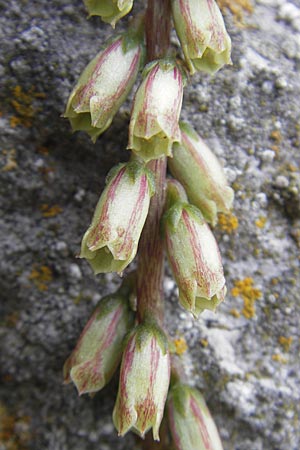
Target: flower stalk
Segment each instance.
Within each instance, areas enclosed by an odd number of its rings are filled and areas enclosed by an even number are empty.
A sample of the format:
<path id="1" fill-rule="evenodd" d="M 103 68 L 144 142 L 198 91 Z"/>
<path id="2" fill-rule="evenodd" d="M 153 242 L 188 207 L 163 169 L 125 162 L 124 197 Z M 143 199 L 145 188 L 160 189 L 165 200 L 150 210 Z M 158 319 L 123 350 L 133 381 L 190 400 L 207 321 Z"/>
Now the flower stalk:
<path id="1" fill-rule="evenodd" d="M 127 149 L 132 151 L 130 161 L 114 167 L 108 175 L 105 188 L 99 200 L 89 227 L 83 237 L 80 256 L 86 259 L 95 273 L 117 272 L 121 275 L 137 254 L 138 262 L 136 274 L 115 293 L 102 299 L 85 327 L 75 348 L 65 363 L 64 374 L 65 383 L 74 382 L 79 394 L 96 392 L 105 387 L 121 363 L 119 387 L 112 419 L 120 436 L 131 430 L 143 438 L 152 429 L 153 440 L 166 439 L 160 448 L 170 447 L 179 450 L 222 450 L 219 437 L 201 394 L 188 384 L 181 363 L 172 354 L 173 350 L 164 327 L 164 255 L 166 254 L 179 289 L 179 302 L 196 317 L 205 309 L 213 310 L 223 301 L 226 291 L 224 274 L 218 247 L 207 221 L 215 225 L 219 211 L 227 211 L 231 208 L 233 193 L 215 156 L 191 127 L 179 122 L 185 84 L 188 71 L 192 75 L 197 69 L 213 73 L 230 61 L 231 42 L 215 0 L 148 0 L 144 16 L 137 16 L 126 33 L 116 38 L 94 58 L 83 72 L 69 99 L 65 115 L 70 120 L 73 130 L 84 131 L 95 141 L 111 124 L 119 108 L 126 99 L 142 68 L 142 81 L 135 94 L 131 113 Z M 114 28 L 117 22 L 132 9 L 135 0 L 83 0 L 91 16 L 96 15 Z M 183 51 L 175 56 L 170 53 L 171 22 L 172 18 Z M 148 434 L 143 449 L 149 448 L 152 441 Z M 173 177 L 167 180 L 167 163 Z M 147 65 L 143 68 L 146 48 Z M 169 416 L 169 425 L 166 419 L 166 409 Z"/>

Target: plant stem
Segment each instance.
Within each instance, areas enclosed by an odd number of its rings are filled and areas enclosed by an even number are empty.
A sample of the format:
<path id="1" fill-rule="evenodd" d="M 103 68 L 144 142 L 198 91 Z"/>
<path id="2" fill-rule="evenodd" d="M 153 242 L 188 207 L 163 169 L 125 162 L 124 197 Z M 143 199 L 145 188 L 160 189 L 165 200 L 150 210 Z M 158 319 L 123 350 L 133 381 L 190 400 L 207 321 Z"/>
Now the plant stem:
<path id="1" fill-rule="evenodd" d="M 170 40 L 171 18 L 171 9 L 170 0 L 148 0 L 145 20 L 146 36 L 147 57 L 148 61 L 152 61 L 152 60 L 165 57 L 169 48 Z"/>
<path id="2" fill-rule="evenodd" d="M 163 303 L 164 252 L 163 245 L 160 234 L 160 221 L 164 207 L 165 200 L 166 162 L 166 157 L 149 162 L 147 167 L 154 173 L 156 191 L 151 200 L 149 211 L 140 242 L 139 247 L 139 255 L 137 275 L 137 314 L 140 322 L 144 320 L 146 316 L 154 318 L 162 325 L 164 312 Z M 170 0 L 148 0 L 145 21 L 146 35 L 147 57 L 148 61 L 160 58 L 165 57 L 169 47 L 170 41 L 170 31 L 171 11 Z"/>
<path id="3" fill-rule="evenodd" d="M 139 254 L 137 276 L 137 310 L 138 318 L 140 322 L 147 316 L 154 318 L 162 325 L 164 312 L 163 303 L 163 287 L 164 265 L 164 256 L 163 245 L 160 234 L 160 220 L 164 208 L 165 196 L 166 162 L 166 157 L 149 162 L 148 167 L 153 173 L 155 178 L 156 191 L 151 200 L 148 216 L 144 227 L 139 246 Z"/>

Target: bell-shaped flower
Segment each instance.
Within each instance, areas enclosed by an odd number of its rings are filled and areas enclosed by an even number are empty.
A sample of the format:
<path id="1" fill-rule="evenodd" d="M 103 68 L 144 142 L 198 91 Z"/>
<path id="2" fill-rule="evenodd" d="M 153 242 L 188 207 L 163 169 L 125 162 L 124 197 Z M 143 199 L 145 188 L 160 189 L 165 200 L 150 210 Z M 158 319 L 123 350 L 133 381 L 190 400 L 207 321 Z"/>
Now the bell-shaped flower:
<path id="1" fill-rule="evenodd" d="M 144 79 L 137 91 L 134 101 L 129 129 L 129 138 L 128 149 L 130 149 L 146 161 L 159 158 L 159 157 L 171 155 L 172 143 L 180 141 L 180 131 L 178 122 L 181 109 L 183 94 L 183 76 L 181 71 L 174 62 L 167 60 L 160 60 L 152 63 L 147 66 L 144 72 Z"/>
<path id="2" fill-rule="evenodd" d="M 110 23 L 114 29 L 117 21 L 129 13 L 132 8 L 133 4 L 133 0 L 84 0 L 85 4 L 90 16 L 95 16 L 93 15 L 101 16 L 102 21 L 106 23 Z"/>
<path id="3" fill-rule="evenodd" d="M 169 426 L 174 444 L 176 450 L 223 450 L 222 444 L 215 424 L 206 405 L 205 400 L 198 390 L 187 385 L 179 383 L 176 383 L 170 390 L 167 409 Z"/>
<path id="4" fill-rule="evenodd" d="M 98 391 L 104 387 L 110 380 L 121 360 L 124 340 L 126 335 L 132 327 L 134 320 L 134 315 L 129 306 L 128 297 L 121 290 L 115 294 L 102 298 L 82 332 L 75 348 L 65 363 L 63 371 L 65 383 L 70 383 L 71 381 L 75 384 L 80 395 L 86 393 L 93 393 Z"/>
<path id="5" fill-rule="evenodd" d="M 198 207 L 207 221 L 215 225 L 217 221 L 217 216 L 218 212 L 222 212 L 226 213 L 231 209 L 235 192 L 228 185 L 222 168 L 218 160 L 206 144 L 189 124 L 181 123 L 181 143 L 173 145 L 173 158 L 169 158 L 168 163 L 169 168 L 172 174 L 184 187 L 191 203 Z"/>
<path id="6" fill-rule="evenodd" d="M 126 268 L 136 255 L 139 240 L 148 212 L 150 199 L 154 191 L 153 179 L 150 171 L 136 161 L 125 164 L 121 164 L 113 169 L 107 179 L 107 184 L 99 200 L 90 226 L 83 237 L 80 256 L 87 259 L 96 274 L 115 271 L 120 273 Z"/>
<path id="7" fill-rule="evenodd" d="M 163 220 L 166 250 L 173 274 L 179 289 L 179 300 L 182 306 L 193 313 L 197 317 L 204 309 L 215 310 L 219 303 L 224 299 L 226 292 L 225 281 L 221 259 L 218 247 L 215 239 L 207 223 L 205 222 L 201 213 L 196 207 L 183 202 L 177 201 L 165 213 Z"/>
<path id="8" fill-rule="evenodd" d="M 215 0 L 171 0 L 172 9 L 175 26 L 189 70 L 192 74 L 197 70 L 201 70 L 209 73 L 213 73 L 220 69 L 224 64 L 230 64 L 231 60 L 230 56 L 231 52 L 231 41 L 225 27 L 223 17 Z"/>
<path id="9" fill-rule="evenodd" d="M 139 70 L 142 53 L 142 49 L 138 39 L 131 36 L 124 36 L 116 40 L 94 58 L 85 69 L 79 79 L 69 98 L 64 116 L 70 120 L 73 131 L 79 130 L 86 131 L 91 137 L 93 141 L 109 127 L 116 113 L 127 97 L 136 79 Z"/>
<path id="10" fill-rule="evenodd" d="M 120 375 L 119 389 L 117 398 L 113 413 L 113 421 L 120 435 L 123 436 L 127 431 L 131 430 L 144 437 L 145 433 L 152 428 L 154 440 L 159 440 L 159 429 L 163 416 L 164 408 L 168 390 L 170 378 L 170 359 L 166 337 L 161 329 L 155 324 L 146 322 L 138 326 L 131 335 L 128 341 L 123 354 Z"/>

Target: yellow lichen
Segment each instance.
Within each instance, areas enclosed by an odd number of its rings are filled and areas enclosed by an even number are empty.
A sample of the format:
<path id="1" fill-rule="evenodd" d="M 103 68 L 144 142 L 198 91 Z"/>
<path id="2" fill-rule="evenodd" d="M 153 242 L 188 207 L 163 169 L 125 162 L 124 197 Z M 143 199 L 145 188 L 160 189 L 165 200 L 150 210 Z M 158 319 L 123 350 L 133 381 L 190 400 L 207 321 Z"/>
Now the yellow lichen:
<path id="1" fill-rule="evenodd" d="M 181 355 L 187 351 L 188 347 L 186 342 L 184 338 L 185 337 L 182 337 L 174 339 L 175 351 L 177 355 Z"/>
<path id="2" fill-rule="evenodd" d="M 23 450 L 27 449 L 31 438 L 29 425 L 30 423 L 30 418 L 27 416 L 22 416 L 18 417 L 10 414 L 4 404 L 0 402 L 0 447 L 9 450 Z"/>
<path id="3" fill-rule="evenodd" d="M 53 274 L 52 269 L 45 265 L 41 265 L 43 266 L 33 268 L 28 278 L 30 280 L 31 280 L 40 291 L 44 291 L 48 289 L 48 284 L 52 281 L 53 277 Z"/>
<path id="4" fill-rule="evenodd" d="M 222 10 L 229 9 L 234 16 L 235 19 L 237 23 L 242 23 L 243 21 L 243 14 L 245 11 L 249 13 L 253 13 L 253 4 L 251 1 L 247 0 L 217 0 L 219 5 Z"/>
<path id="5" fill-rule="evenodd" d="M 47 204 L 42 204 L 40 207 L 43 217 L 48 217 L 46 218 L 54 217 L 62 212 L 62 208 L 58 205 L 55 205 L 51 206 Z"/>
<path id="6" fill-rule="evenodd" d="M 226 232 L 226 233 L 230 234 L 237 229 L 239 224 L 238 222 L 238 218 L 232 214 L 228 214 L 220 213 L 218 215 L 218 223 L 222 231 Z"/>
<path id="7" fill-rule="evenodd" d="M 201 340 L 200 338 L 200 343 L 202 346 L 203 347 L 207 347 L 208 346 L 208 342 L 207 339 L 202 338 Z"/>
<path id="8" fill-rule="evenodd" d="M 236 309 L 234 308 L 229 311 L 229 312 L 233 317 L 238 318 L 240 317 L 240 312 Z"/>
<path id="9" fill-rule="evenodd" d="M 255 221 L 255 225 L 259 228 L 261 228 L 261 229 L 265 227 L 267 220 L 267 218 L 262 216 L 261 216 Z"/>
<path id="10" fill-rule="evenodd" d="M 290 349 L 291 345 L 293 341 L 293 337 L 290 337 L 280 336 L 278 340 L 279 344 L 283 347 L 285 352 L 288 352 Z"/>
<path id="11" fill-rule="evenodd" d="M 247 277 L 242 280 L 234 280 L 234 286 L 231 290 L 231 294 L 234 298 L 239 296 L 242 297 L 244 304 L 243 308 L 241 312 L 244 316 L 249 319 L 255 316 L 255 307 L 254 305 L 256 300 L 260 298 L 262 294 L 261 291 L 253 286 L 254 281 L 251 277 Z"/>
<path id="12" fill-rule="evenodd" d="M 11 171 L 17 168 L 18 166 L 16 160 L 16 150 L 14 149 L 8 150 L 10 151 L 3 150 L 3 154 L 6 155 L 6 161 L 5 165 L 1 168 L 1 171 L 5 172 L 7 171 Z"/>
<path id="13" fill-rule="evenodd" d="M 280 143 L 282 140 L 282 136 L 279 130 L 273 130 L 270 134 L 270 138 L 277 143 Z"/>
<path id="14" fill-rule="evenodd" d="M 21 86 L 17 85 L 12 90 L 12 97 L 11 104 L 16 114 L 10 118 L 10 127 L 14 128 L 19 125 L 26 127 L 31 127 L 35 114 L 40 110 L 34 104 L 34 100 L 37 99 L 45 98 L 45 94 L 34 91 L 36 90 L 32 87 L 26 92 L 24 92 Z"/>
<path id="15" fill-rule="evenodd" d="M 281 354 L 277 353 L 272 355 L 272 360 L 283 364 L 286 364 L 287 362 L 286 358 L 284 358 Z"/>

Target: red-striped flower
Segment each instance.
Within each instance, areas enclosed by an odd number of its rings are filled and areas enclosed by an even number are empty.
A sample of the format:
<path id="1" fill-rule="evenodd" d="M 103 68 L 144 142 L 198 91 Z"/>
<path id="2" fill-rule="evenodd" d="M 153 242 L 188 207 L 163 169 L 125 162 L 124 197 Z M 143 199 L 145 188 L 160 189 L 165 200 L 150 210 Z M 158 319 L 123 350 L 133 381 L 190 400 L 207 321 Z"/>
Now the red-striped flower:
<path id="1" fill-rule="evenodd" d="M 79 79 L 69 98 L 64 116 L 70 119 L 73 131 L 79 130 L 86 131 L 91 137 L 93 141 L 109 127 L 112 121 L 114 116 L 128 95 L 136 79 L 139 70 L 142 53 L 141 44 L 133 39 L 125 36 L 116 40 L 94 58 L 85 69 Z"/>
<path id="2" fill-rule="evenodd" d="M 178 122 L 181 109 L 183 94 L 183 79 L 181 71 L 174 63 L 168 60 L 153 61 L 144 71 L 144 79 L 135 96 L 131 117 L 129 132 L 129 141 L 128 148 L 147 161 L 163 156 L 171 155 L 172 143 L 180 141 L 180 132 Z"/>
<path id="3" fill-rule="evenodd" d="M 111 24 L 114 29 L 116 22 L 130 12 L 132 8 L 133 4 L 133 0 L 83 0 L 87 8 L 89 13 L 91 16 L 95 15 L 100 16 L 103 21 Z"/>
<path id="4" fill-rule="evenodd" d="M 168 400 L 168 415 L 169 425 L 176 450 L 223 450 L 222 444 L 215 424 L 206 405 L 203 397 L 197 389 L 178 383 L 171 388 Z"/>
<path id="5" fill-rule="evenodd" d="M 163 332 L 155 325 L 147 323 L 138 326 L 129 338 L 123 355 L 120 375 L 119 390 L 113 414 L 114 423 L 120 435 L 123 435 L 130 430 L 134 431 L 143 437 L 148 430 L 153 428 L 153 438 L 159 441 L 159 429 L 163 416 L 164 408 L 168 390 L 170 377 L 170 360 L 166 338 Z"/>
<path id="6" fill-rule="evenodd" d="M 177 34 L 181 43 L 182 49 L 188 66 L 191 73 L 193 73 L 197 70 L 202 70 L 206 72 L 213 73 L 220 69 L 223 65 L 231 63 L 230 52 L 231 54 L 231 41 L 225 27 L 222 15 L 215 0 L 171 0 L 173 17 Z"/>
<path id="7" fill-rule="evenodd" d="M 234 192 L 228 185 L 222 168 L 218 160 L 210 149 L 190 125 L 186 123 L 180 123 L 181 135 L 181 143 L 173 145 L 173 158 L 169 158 L 168 162 L 168 166 L 172 174 L 184 187 L 191 203 L 198 207 L 201 211 L 205 219 L 215 225 L 218 212 L 228 212 L 232 206 L 234 196 Z"/>
<path id="8" fill-rule="evenodd" d="M 221 259 L 218 247 L 215 239 L 208 225 L 204 220 L 200 211 L 195 207 L 186 203 L 178 201 L 165 213 L 164 220 L 165 239 L 168 258 L 172 269 L 173 274 L 179 289 L 179 300 L 183 307 L 190 311 L 196 316 L 205 309 L 215 310 L 218 304 L 224 299 L 226 292 L 225 281 Z"/>
<path id="9" fill-rule="evenodd" d="M 92 267 L 95 273 L 115 272 L 122 272 L 134 258 L 136 254 L 139 240 L 147 215 L 151 196 L 154 192 L 154 189 L 151 174 L 144 166 L 136 162 L 121 164 L 113 169 L 111 173 L 108 177 L 108 183 L 100 198 L 96 208 L 92 222 L 85 234 L 82 241 L 80 257 L 86 258 Z"/>
<path id="10" fill-rule="evenodd" d="M 123 348 L 123 343 L 125 336 L 133 324 L 133 314 L 129 307 L 128 298 L 119 293 L 103 298 L 99 303 L 81 334 L 76 346 L 64 365 L 64 379 L 65 383 L 75 382 L 79 394 L 92 393 L 100 390 L 108 383 L 120 362 Z"/>

